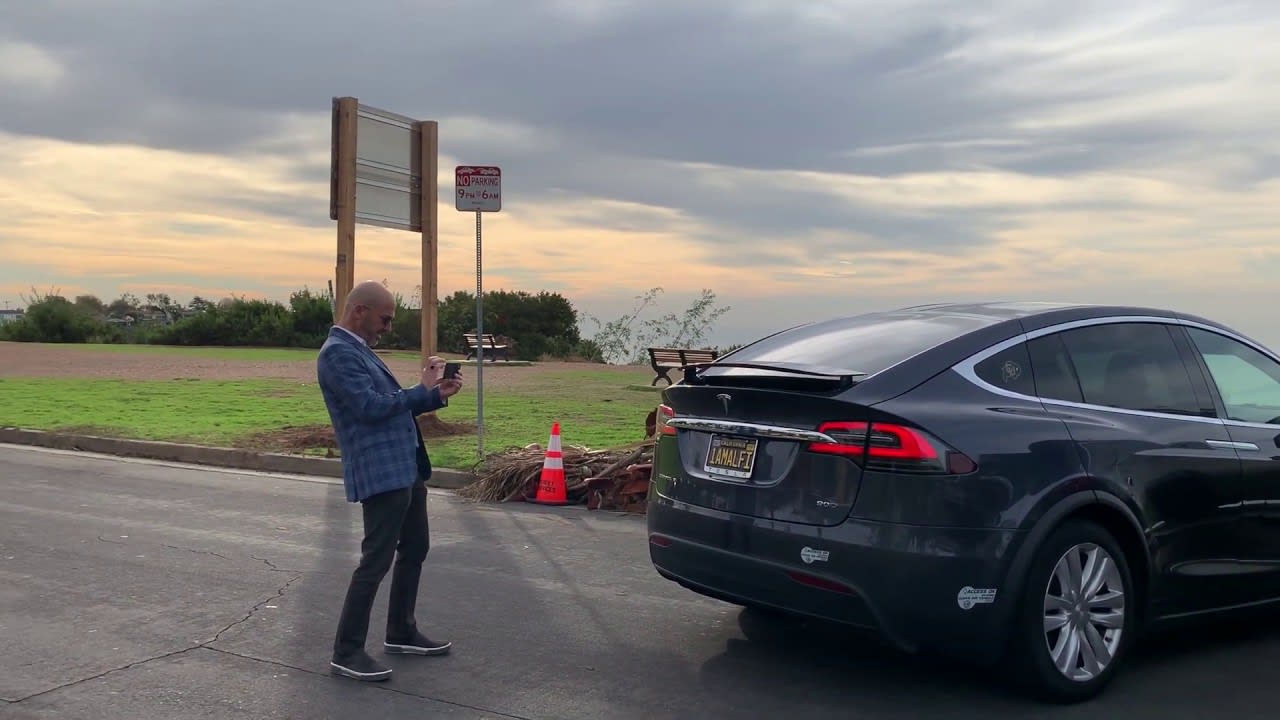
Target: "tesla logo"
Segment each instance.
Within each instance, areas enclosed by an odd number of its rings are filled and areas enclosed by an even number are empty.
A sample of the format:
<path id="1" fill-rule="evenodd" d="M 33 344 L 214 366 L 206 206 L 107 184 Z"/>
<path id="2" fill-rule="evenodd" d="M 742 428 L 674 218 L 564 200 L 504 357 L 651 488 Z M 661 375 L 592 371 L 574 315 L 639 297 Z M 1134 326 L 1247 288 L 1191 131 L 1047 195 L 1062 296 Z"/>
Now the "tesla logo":
<path id="1" fill-rule="evenodd" d="M 721 393 L 716 396 L 721 402 L 725 414 L 728 415 L 729 413 L 729 404 L 732 398 L 730 394 Z"/>

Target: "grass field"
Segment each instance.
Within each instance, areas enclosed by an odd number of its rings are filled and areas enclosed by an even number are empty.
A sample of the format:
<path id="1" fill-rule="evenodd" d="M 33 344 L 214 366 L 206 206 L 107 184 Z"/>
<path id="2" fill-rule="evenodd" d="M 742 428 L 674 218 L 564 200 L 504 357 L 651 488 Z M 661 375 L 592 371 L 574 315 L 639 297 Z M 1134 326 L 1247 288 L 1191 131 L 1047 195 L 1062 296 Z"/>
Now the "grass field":
<path id="1" fill-rule="evenodd" d="M 324 453 L 329 420 L 314 379 L 314 350 L 227 348 L 196 349 L 143 346 L 62 346 L 4 343 L 1 350 L 16 361 L 0 369 L 0 426 L 80 432 L 110 436 L 296 452 Z M 646 368 L 617 368 L 575 363 L 542 363 L 527 367 L 505 367 L 485 366 L 485 453 L 547 441 L 552 422 L 560 421 L 564 444 L 601 448 L 643 440 L 645 416 L 660 401 L 657 393 L 646 387 L 652 375 Z M 469 368 L 466 388 L 436 415 L 460 435 L 427 438 L 434 465 L 465 469 L 477 460 L 475 368 Z M 411 382 L 419 359 L 415 352 L 385 354 L 385 359 L 403 381 Z"/>

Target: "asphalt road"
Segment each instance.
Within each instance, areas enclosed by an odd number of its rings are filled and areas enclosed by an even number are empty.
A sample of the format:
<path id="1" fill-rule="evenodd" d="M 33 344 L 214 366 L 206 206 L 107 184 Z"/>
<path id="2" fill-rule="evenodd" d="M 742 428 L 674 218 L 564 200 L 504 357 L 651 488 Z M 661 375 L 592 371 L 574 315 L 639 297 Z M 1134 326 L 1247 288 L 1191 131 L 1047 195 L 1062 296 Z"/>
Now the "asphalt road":
<path id="1" fill-rule="evenodd" d="M 418 619 L 430 635 L 454 641 L 454 653 L 442 658 L 392 657 L 393 680 L 366 685 L 328 674 L 329 647 L 345 584 L 357 557 L 358 513 L 329 479 L 265 475 L 0 446 L 0 717 L 73 719 L 430 717 L 435 718 L 1011 718 L 1028 713 L 1052 718 L 1274 718 L 1280 695 L 1280 620 L 1253 618 L 1180 631 L 1152 641 L 1102 698 L 1084 706 L 1043 708 L 1028 702 L 980 669 L 895 653 L 866 636 L 819 624 L 774 621 L 686 591 L 656 576 L 648 563 L 642 518 L 569 508 L 473 505 L 436 490 L 430 496 L 432 546 L 423 579 Z M 375 653 L 385 611 L 385 584 L 370 628 Z"/>

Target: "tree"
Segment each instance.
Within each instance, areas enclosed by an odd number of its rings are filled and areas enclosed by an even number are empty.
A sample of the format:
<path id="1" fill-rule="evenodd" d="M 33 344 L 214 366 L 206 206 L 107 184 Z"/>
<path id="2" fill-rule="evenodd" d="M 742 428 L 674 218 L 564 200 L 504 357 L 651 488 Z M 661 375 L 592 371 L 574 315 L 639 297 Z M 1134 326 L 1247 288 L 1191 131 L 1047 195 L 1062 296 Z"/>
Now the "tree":
<path id="1" fill-rule="evenodd" d="M 557 293 L 542 291 L 535 295 L 525 291 L 498 290 L 484 293 L 484 333 L 507 336 L 515 342 L 512 357 L 519 359 L 536 360 L 544 356 L 566 357 L 572 355 L 584 355 L 578 327 L 578 313 L 567 299 Z M 437 345 L 443 351 L 466 352 L 463 334 L 476 331 L 475 296 L 467 291 L 456 291 L 439 303 L 437 311 Z"/>
<path id="2" fill-rule="evenodd" d="M 135 315 L 142 305 L 139 300 L 135 295 L 126 292 L 107 306 L 107 312 L 109 317 L 118 318 L 128 315 Z"/>
<path id="3" fill-rule="evenodd" d="M 108 333 L 106 326 L 100 319 L 84 306 L 73 303 L 55 291 L 42 295 L 34 289 L 32 297 L 24 299 L 27 307 L 22 319 L 3 326 L 1 337 L 10 340 L 26 342 L 67 343 L 82 343 L 102 341 Z"/>
<path id="4" fill-rule="evenodd" d="M 27 319 L 0 326 L 0 338 L 19 341 L 152 343 L 169 345 L 319 347 L 327 335 L 333 319 L 331 291 L 314 292 L 306 287 L 290 294 L 288 303 L 230 297 L 215 301 L 195 295 L 186 307 L 176 303 L 167 292 L 144 293 L 145 302 L 129 291 L 106 304 L 92 295 L 80 295 L 72 302 L 54 292 L 28 299 Z M 550 358 L 606 362 L 606 357 L 594 339 L 583 339 L 580 326 L 581 313 L 559 293 L 497 290 L 485 294 L 484 331 L 511 340 L 511 358 L 534 360 Z M 608 324 L 596 338 L 610 343 L 610 357 L 625 359 L 643 351 L 644 344 L 660 337 L 665 343 L 699 343 L 713 320 L 727 309 L 714 308 L 714 297 L 708 292 L 681 317 L 673 314 L 641 322 L 639 315 L 661 291 L 660 287 L 645 295 L 635 313 Z M 437 302 L 438 350 L 465 353 L 464 334 L 476 330 L 475 295 L 460 290 Z M 421 288 L 416 286 L 409 298 L 393 293 L 397 309 L 391 329 L 382 337 L 382 347 L 413 350 L 421 347 Z M 120 322 L 126 317 L 143 320 L 156 309 L 166 312 L 172 323 Z"/>
<path id="5" fill-rule="evenodd" d="M 319 346 L 327 335 L 333 321 L 333 313 L 331 301 L 327 294 L 312 293 L 308 288 L 292 293 L 290 297 L 290 309 L 293 315 L 293 329 L 299 336 L 299 341 L 305 346 Z"/>
<path id="6" fill-rule="evenodd" d="M 80 295 L 75 298 L 74 305 L 83 310 L 94 317 L 101 318 L 106 316 L 106 307 L 105 303 L 94 295 Z"/>
<path id="7" fill-rule="evenodd" d="M 636 305 L 632 312 L 603 325 L 597 318 L 587 316 L 599 329 L 592 339 L 604 360 L 611 363 L 643 363 L 647 347 L 699 347 L 717 319 L 730 310 L 729 306 L 719 307 L 715 305 L 715 292 L 703 288 L 701 295 L 680 315 L 671 313 L 636 324 L 641 314 L 664 290 L 657 286 L 636 297 Z"/>

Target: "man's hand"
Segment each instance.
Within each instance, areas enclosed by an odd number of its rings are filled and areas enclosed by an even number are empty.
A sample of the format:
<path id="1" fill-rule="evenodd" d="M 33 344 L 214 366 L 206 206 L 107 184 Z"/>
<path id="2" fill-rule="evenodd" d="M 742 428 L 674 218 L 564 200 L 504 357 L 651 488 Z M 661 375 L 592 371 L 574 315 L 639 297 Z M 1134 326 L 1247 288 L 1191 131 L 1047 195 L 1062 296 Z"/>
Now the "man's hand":
<path id="1" fill-rule="evenodd" d="M 431 356 L 428 360 L 427 366 L 422 369 L 420 380 L 421 384 L 426 388 L 430 388 L 436 385 L 440 382 L 440 378 L 445 362 L 443 359 L 437 356 Z"/>
<path id="2" fill-rule="evenodd" d="M 442 397 L 447 398 L 456 394 L 461 390 L 462 386 L 461 372 L 455 379 L 445 379 L 440 381 L 437 386 Z"/>
<path id="3" fill-rule="evenodd" d="M 461 371 L 455 379 L 442 379 L 441 376 L 445 363 L 443 359 L 432 355 L 428 360 L 428 365 L 422 370 L 421 382 L 424 387 L 438 387 L 442 398 L 447 398 L 456 394 L 462 389 L 462 379 Z"/>

